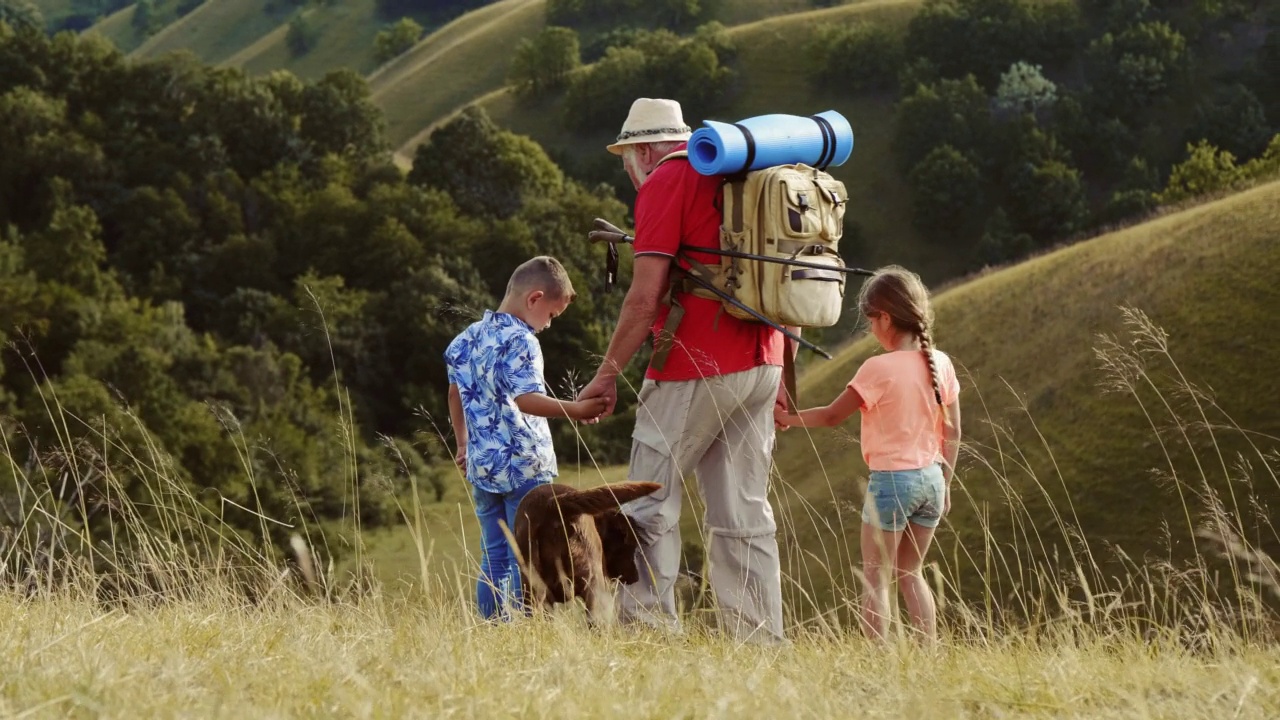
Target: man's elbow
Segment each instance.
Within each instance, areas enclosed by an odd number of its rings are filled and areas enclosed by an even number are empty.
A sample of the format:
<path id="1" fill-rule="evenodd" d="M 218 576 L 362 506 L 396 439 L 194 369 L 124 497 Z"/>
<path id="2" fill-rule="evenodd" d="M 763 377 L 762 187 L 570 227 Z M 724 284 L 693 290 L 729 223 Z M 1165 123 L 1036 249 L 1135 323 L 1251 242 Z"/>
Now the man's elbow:
<path id="1" fill-rule="evenodd" d="M 661 294 L 659 290 L 653 288 L 633 286 L 632 290 L 628 295 L 625 302 L 637 319 L 647 322 L 652 321 L 656 317 L 661 299 Z"/>

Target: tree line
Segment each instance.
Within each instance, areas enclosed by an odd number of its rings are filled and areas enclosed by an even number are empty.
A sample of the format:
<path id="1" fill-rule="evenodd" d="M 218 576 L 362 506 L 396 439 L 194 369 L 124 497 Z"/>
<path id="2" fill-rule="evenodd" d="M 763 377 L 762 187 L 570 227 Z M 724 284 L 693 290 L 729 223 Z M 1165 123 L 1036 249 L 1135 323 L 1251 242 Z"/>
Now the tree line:
<path id="1" fill-rule="evenodd" d="M 125 488 L 145 495 L 143 467 L 162 467 L 228 520 L 256 528 L 258 519 L 236 506 L 284 519 L 302 514 L 331 519 L 351 512 L 350 485 L 361 488 L 360 514 L 367 525 L 388 521 L 411 478 L 443 495 L 457 481 L 439 432 L 448 427 L 443 349 L 454 335 L 500 299 L 513 266 L 536 253 L 553 253 L 567 265 L 580 297 L 543 338 L 552 392 L 568 397 L 602 354 L 622 296 L 600 294 L 600 255 L 584 239 L 593 217 L 624 217 L 626 210 L 607 187 L 588 187 L 566 177 L 536 144 L 496 128 L 481 112 L 469 112 L 438 131 L 418 152 L 409 174 L 396 168 L 364 80 L 345 69 L 308 84 L 283 71 L 255 79 L 238 70 L 205 66 L 188 56 L 129 62 L 103 39 L 0 24 L 0 399 L 0 413 L 12 453 L 55 478 L 72 448 L 115 468 Z M 629 430 L 623 420 L 587 427 L 557 426 L 557 448 L 572 458 L 581 432 L 599 463 L 625 459 Z M 105 489 L 89 481 L 57 492 L 109 523 Z M 139 466 L 137 448 L 149 448 L 154 457 Z"/>
<path id="2" fill-rule="evenodd" d="M 1280 126 L 1280 9 L 1272 3 L 1237 0 L 1208 4 L 1184 0 L 929 0 L 902 29 L 858 20 L 827 24 L 795 43 L 813 87 L 825 95 L 893 97 L 896 107 L 892 141 L 895 161 L 912 194 L 912 223 L 943 250 L 967 256 L 969 267 L 1013 261 L 1039 249 L 1115 223 L 1138 218 L 1174 196 L 1166 188 L 1200 143 L 1228 154 L 1245 175 L 1268 164 L 1264 157 Z M 614 127 L 633 97 L 658 94 L 681 99 L 690 118 L 706 117 L 726 109 L 736 72 L 734 47 L 720 24 L 708 21 L 684 35 L 650 28 L 655 5 L 621 0 L 559 0 L 547 6 L 548 29 L 520 45 L 509 76 L 519 92 L 530 98 L 563 92 L 563 126 L 571 132 L 598 132 Z M 1218 186 L 1239 184 L 1230 170 L 1223 170 Z"/>

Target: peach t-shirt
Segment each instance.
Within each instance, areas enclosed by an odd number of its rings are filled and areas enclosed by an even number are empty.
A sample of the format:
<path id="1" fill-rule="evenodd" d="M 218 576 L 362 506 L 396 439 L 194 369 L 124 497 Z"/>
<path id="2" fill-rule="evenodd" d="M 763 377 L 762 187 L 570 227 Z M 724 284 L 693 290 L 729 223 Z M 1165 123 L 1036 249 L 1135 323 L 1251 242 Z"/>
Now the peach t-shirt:
<path id="1" fill-rule="evenodd" d="M 935 397 L 927 363 L 920 350 L 893 351 L 872 357 L 863 363 L 849 384 L 862 397 L 861 442 L 863 456 L 869 468 L 874 471 L 920 469 L 940 460 L 943 440 L 943 419 Z M 933 350 L 943 404 L 950 404 L 958 398 L 959 386 L 952 362 L 944 352 Z"/>

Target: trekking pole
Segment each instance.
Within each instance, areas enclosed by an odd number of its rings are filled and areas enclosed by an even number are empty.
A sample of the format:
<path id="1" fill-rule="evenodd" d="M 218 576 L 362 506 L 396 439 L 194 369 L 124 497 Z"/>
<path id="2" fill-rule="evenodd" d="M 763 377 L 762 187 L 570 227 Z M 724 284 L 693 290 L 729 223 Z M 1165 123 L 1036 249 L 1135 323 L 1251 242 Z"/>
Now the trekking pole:
<path id="1" fill-rule="evenodd" d="M 604 292 L 611 293 L 617 278 L 619 259 L 617 243 L 634 243 L 634 238 L 604 220 L 598 219 L 594 222 L 596 229 L 588 234 L 588 240 L 593 243 L 600 242 L 607 242 L 606 272 Z"/>
<path id="2" fill-rule="evenodd" d="M 761 322 L 779 331 L 802 347 L 809 349 L 829 360 L 833 358 L 830 354 L 818 346 L 793 333 L 781 325 L 770 320 L 757 311 L 699 277 L 690 273 L 685 273 L 687 277 L 718 296 L 724 301 L 743 311 L 748 313 Z"/>
<path id="3" fill-rule="evenodd" d="M 874 275 L 874 272 L 866 269 L 826 265 L 779 257 L 770 257 L 730 250 L 688 246 L 682 248 L 692 252 L 704 252 L 709 254 L 768 262 L 792 266 L 837 272 L 870 277 Z"/>

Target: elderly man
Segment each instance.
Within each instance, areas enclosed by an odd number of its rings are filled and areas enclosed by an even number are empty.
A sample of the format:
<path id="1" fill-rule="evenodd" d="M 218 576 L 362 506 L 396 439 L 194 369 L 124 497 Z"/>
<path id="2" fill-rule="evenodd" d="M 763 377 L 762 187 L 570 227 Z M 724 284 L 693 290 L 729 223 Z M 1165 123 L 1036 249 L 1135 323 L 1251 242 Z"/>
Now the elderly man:
<path id="1" fill-rule="evenodd" d="M 636 99 L 616 142 L 607 149 L 620 157 L 637 191 L 633 279 L 603 363 L 578 399 L 604 396 L 610 414 L 617 400 L 617 378 L 652 331 L 656 350 L 641 388 L 628 477 L 662 483 L 664 489 L 623 508 L 641 530 L 640 581 L 621 592 L 621 618 L 679 629 L 674 593 L 681 551 L 679 522 L 683 477 L 695 471 L 706 505 L 711 583 L 724 629 L 738 638 L 775 643 L 783 638 L 780 564 L 774 516 L 767 494 L 774 437 L 773 406 L 787 397 L 781 386 L 784 337 L 765 323 L 740 320 L 722 311 L 720 300 L 695 296 L 671 282 L 681 274 L 676 258 L 678 245 L 718 248 L 721 222 L 718 199 L 720 179 L 699 175 L 685 158 L 673 158 L 659 165 L 669 154 L 684 149 L 690 134 L 678 103 L 667 99 Z M 719 257 L 693 251 L 691 257 L 702 264 L 718 265 Z M 673 306 L 684 311 L 672 333 L 666 323 Z"/>

